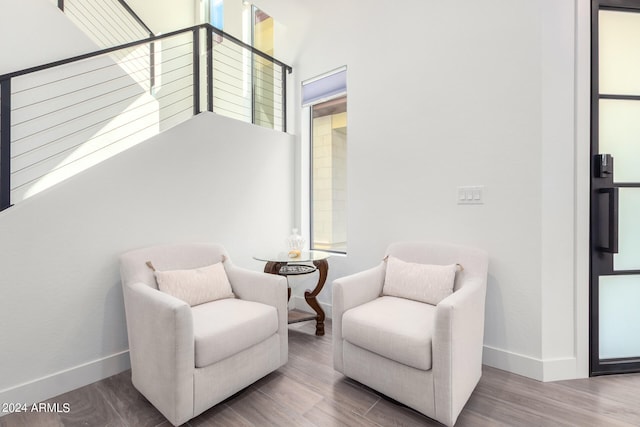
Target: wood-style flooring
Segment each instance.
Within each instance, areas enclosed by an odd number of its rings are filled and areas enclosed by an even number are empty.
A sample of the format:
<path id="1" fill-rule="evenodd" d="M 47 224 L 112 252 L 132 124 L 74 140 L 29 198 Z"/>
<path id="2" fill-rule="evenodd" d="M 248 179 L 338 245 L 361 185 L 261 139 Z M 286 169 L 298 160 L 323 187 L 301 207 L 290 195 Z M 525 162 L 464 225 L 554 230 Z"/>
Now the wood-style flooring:
<path id="1" fill-rule="evenodd" d="M 442 426 L 436 422 L 334 371 L 332 367 L 331 326 L 329 321 L 326 328 L 327 336 L 314 337 L 314 323 L 308 322 L 289 326 L 289 362 L 283 367 L 184 425 L 194 427 L 309 426 Z M 485 366 L 481 381 L 458 419 L 456 427 L 509 426 L 635 426 L 640 426 L 640 375 L 609 376 L 577 380 L 543 383 Z M 51 399 L 47 403 L 70 404 L 69 413 L 14 413 L 0 418 L 0 427 L 117 426 L 146 427 L 170 425 L 133 387 L 130 381 L 130 371 L 109 378 Z"/>

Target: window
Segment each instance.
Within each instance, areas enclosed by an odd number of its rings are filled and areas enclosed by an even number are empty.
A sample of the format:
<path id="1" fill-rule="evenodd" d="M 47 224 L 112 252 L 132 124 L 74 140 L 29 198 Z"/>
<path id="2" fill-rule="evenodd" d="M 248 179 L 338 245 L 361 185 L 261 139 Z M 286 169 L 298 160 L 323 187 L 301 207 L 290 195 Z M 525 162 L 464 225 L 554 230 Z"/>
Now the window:
<path id="1" fill-rule="evenodd" d="M 223 0 L 209 0 L 209 23 L 213 26 L 221 30 L 225 29 L 224 28 L 224 7 Z"/>
<path id="2" fill-rule="evenodd" d="M 254 89 L 253 104 L 253 123 L 275 129 L 277 123 L 282 123 L 282 91 L 276 87 L 276 79 L 282 80 L 282 70 L 271 62 L 258 55 L 252 55 L 252 85 Z M 255 6 L 252 6 L 252 46 L 269 55 L 274 55 L 274 23 L 273 18 Z"/>
<path id="3" fill-rule="evenodd" d="M 346 68 L 303 84 L 303 101 L 310 109 L 310 220 L 310 239 L 311 249 L 324 250 L 346 253 L 347 249 L 347 117 Z"/>

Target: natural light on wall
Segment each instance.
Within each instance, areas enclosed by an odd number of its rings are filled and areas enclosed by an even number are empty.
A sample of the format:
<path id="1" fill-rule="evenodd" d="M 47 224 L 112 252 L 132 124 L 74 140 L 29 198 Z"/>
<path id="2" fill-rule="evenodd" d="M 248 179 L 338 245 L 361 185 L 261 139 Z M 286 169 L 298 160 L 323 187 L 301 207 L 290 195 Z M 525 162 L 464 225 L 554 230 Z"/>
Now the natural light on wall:
<path id="1" fill-rule="evenodd" d="M 155 42 L 155 72 L 150 73 L 148 44 L 119 50 L 117 55 L 100 56 L 29 74 L 14 79 L 12 105 L 12 179 L 11 200 L 15 203 L 32 196 L 137 144 L 191 117 L 193 108 L 191 32 Z"/>

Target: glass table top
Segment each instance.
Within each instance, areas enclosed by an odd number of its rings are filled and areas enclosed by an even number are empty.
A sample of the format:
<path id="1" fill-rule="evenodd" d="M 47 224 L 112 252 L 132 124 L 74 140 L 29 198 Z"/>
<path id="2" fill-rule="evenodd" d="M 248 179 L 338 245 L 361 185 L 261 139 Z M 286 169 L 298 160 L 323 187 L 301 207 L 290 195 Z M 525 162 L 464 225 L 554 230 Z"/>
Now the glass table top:
<path id="1" fill-rule="evenodd" d="M 302 251 L 300 255 L 296 257 L 290 257 L 288 252 L 283 251 L 278 253 L 268 254 L 262 254 L 254 256 L 253 258 L 260 261 L 271 262 L 307 262 L 323 260 L 328 258 L 332 255 L 330 253 L 321 251 L 315 251 Z"/>

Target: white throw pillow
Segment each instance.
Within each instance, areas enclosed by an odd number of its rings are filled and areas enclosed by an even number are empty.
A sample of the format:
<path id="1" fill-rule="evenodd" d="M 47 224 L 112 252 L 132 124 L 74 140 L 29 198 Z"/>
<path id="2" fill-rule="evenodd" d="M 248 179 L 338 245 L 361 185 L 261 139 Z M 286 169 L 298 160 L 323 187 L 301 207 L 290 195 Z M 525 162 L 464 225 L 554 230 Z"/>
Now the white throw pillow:
<path id="1" fill-rule="evenodd" d="M 456 264 L 446 265 L 435 265 L 412 263 L 403 261 L 390 255 L 387 259 L 385 279 L 382 295 L 399 297 L 427 303 L 437 305 L 440 301 L 453 293 L 455 274 L 458 268 Z"/>
<path id="2" fill-rule="evenodd" d="M 184 301 L 193 306 L 220 299 L 234 297 L 231 286 L 223 266 L 222 261 L 213 265 L 189 270 L 182 270 L 154 271 L 159 290 Z"/>

